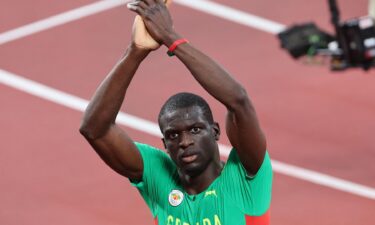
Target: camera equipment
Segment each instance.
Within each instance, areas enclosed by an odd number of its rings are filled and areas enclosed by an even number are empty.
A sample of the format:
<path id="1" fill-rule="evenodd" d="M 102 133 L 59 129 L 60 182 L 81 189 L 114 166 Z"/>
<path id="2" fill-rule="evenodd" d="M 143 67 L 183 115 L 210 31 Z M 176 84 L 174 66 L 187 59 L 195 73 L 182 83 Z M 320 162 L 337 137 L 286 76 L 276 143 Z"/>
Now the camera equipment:
<path id="1" fill-rule="evenodd" d="M 367 16 L 351 19 L 340 23 L 340 15 L 337 6 L 336 0 L 328 0 L 331 16 L 331 22 L 335 29 L 335 35 L 332 35 L 317 28 L 314 23 L 306 23 L 292 26 L 278 34 L 278 36 L 281 42 L 281 47 L 287 50 L 293 58 L 298 58 L 305 55 L 312 57 L 319 56 L 327 56 L 331 58 L 331 70 L 343 70 L 352 67 L 361 67 L 365 70 L 375 66 L 375 22 L 374 18 Z"/>

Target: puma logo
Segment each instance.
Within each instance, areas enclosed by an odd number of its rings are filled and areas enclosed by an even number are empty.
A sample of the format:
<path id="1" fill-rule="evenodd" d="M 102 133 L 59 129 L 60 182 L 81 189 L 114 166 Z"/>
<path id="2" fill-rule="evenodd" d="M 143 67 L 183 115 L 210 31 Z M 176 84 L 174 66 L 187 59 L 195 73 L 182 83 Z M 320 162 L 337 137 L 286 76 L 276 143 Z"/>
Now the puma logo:
<path id="1" fill-rule="evenodd" d="M 206 191 L 205 193 L 205 197 L 212 195 L 215 195 L 213 196 L 217 197 L 216 190 L 209 190 L 211 191 Z"/>

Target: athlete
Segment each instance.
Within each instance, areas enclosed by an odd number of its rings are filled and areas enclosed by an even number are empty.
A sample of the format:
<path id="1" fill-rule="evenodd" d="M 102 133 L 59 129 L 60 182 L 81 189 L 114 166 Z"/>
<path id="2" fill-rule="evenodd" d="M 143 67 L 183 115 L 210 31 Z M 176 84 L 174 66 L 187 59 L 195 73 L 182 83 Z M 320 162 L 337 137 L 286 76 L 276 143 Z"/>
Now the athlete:
<path id="1" fill-rule="evenodd" d="M 130 179 L 131 183 L 137 188 L 152 212 L 156 224 L 163 225 L 241 225 L 248 224 L 269 225 L 269 210 L 271 198 L 272 170 L 269 156 L 266 150 L 266 140 L 258 122 L 255 110 L 244 88 L 230 74 L 214 61 L 180 36 L 175 30 L 168 10 L 162 0 L 138 0 L 128 4 L 129 9 L 137 14 L 133 28 L 132 40 L 123 56 L 98 88 L 85 112 L 80 131 L 103 160 L 116 172 Z M 167 153 L 146 144 L 135 142 L 115 123 L 115 119 L 124 100 L 125 95 L 133 77 L 142 61 L 153 51 L 157 49 L 164 44 L 169 50 L 169 55 L 177 57 L 187 68 L 191 74 L 204 89 L 227 108 L 226 133 L 233 147 L 226 163 L 220 161 L 218 143 L 220 132 L 219 125 L 214 120 L 207 102 L 197 95 L 190 93 L 179 93 L 170 97 L 162 107 L 158 119 L 164 145 Z"/>

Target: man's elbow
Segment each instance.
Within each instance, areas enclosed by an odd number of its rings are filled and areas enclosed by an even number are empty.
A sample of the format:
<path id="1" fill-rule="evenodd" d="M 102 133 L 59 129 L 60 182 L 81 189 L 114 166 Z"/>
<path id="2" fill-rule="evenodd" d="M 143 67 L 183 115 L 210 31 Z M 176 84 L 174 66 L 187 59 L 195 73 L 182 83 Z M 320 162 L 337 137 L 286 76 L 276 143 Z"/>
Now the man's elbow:
<path id="1" fill-rule="evenodd" d="M 80 134 L 86 138 L 88 138 L 92 136 L 92 133 L 90 131 L 85 125 L 81 124 L 79 128 L 79 130 Z"/>
<path id="2" fill-rule="evenodd" d="M 84 122 L 82 122 L 79 129 L 80 134 L 86 138 L 88 140 L 94 140 L 100 137 L 98 133 L 99 132 L 95 132 L 95 129 L 91 126 L 88 124 Z"/>
<path id="3" fill-rule="evenodd" d="M 244 109 L 245 108 L 250 109 L 254 108 L 252 106 L 252 104 L 246 91 L 244 88 L 240 88 L 236 93 L 234 96 L 234 98 L 231 106 L 232 110 L 236 111 Z"/>

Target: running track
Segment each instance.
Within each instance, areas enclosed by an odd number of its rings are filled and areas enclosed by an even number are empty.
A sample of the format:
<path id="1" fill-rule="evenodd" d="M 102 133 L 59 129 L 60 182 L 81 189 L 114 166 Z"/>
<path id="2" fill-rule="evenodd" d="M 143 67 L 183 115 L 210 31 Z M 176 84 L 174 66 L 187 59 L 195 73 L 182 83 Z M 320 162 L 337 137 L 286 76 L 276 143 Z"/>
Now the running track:
<path id="1" fill-rule="evenodd" d="M 25 3 L 19 1 L 3 0 L 0 9 L 0 99 L 2 107 L 0 121 L 2 128 L 0 150 L 0 224 L 6 225 L 35 224 L 152 224 L 152 218 L 141 198 L 127 180 L 117 175 L 104 165 L 78 133 L 82 108 L 104 76 L 120 56 L 129 41 L 133 15 L 123 6 L 117 6 L 119 1 L 105 0 L 97 13 L 92 7 L 80 8 L 98 1 L 84 0 L 51 2 L 46 0 L 37 0 Z M 240 81 L 245 85 L 255 104 L 263 127 L 267 135 L 270 153 L 275 162 L 275 175 L 272 208 L 272 224 L 370 224 L 375 210 L 375 166 L 373 162 L 375 155 L 375 143 L 373 138 L 375 106 L 374 71 L 349 70 L 343 73 L 332 73 L 325 67 L 312 66 L 308 67 L 292 60 L 285 52 L 279 49 L 279 43 L 272 33 L 288 24 L 313 20 L 321 27 L 331 31 L 326 1 L 299 1 L 295 0 L 277 1 L 229 1 L 219 0 L 214 2 L 242 11 L 246 15 L 253 14 L 271 21 L 258 27 L 231 21 L 236 18 L 231 14 L 225 19 L 187 6 L 176 0 L 172 8 L 176 29 L 193 43 L 225 66 Z M 223 125 L 225 110 L 200 88 L 176 59 L 167 57 L 163 48 L 150 56 L 140 69 L 128 93 L 126 106 L 121 111 L 146 120 L 145 127 L 139 127 L 143 122 L 138 121 L 125 127 L 134 139 L 162 147 L 153 123 L 147 121 L 155 121 L 160 105 L 172 94 L 179 91 L 193 91 L 206 97 L 211 104 L 217 120 Z M 8 31 L 47 18 L 62 13 L 79 8 L 78 15 L 92 10 L 92 15 L 76 19 L 72 13 L 67 18 L 75 21 L 59 25 L 55 24 L 40 32 L 26 34 L 5 40 Z M 343 18 L 365 15 L 368 1 L 339 0 Z M 320 174 L 302 173 L 298 179 L 282 162 Z M 28 79 L 26 83 L 16 80 L 11 80 L 14 76 Z M 129 121 L 123 113 L 118 123 Z M 184 2 L 199 2 L 198 7 L 204 5 L 199 0 L 192 0 Z M 223 137 L 222 144 L 227 145 L 228 141 Z M 103 5 L 112 6 L 104 10 Z"/>

